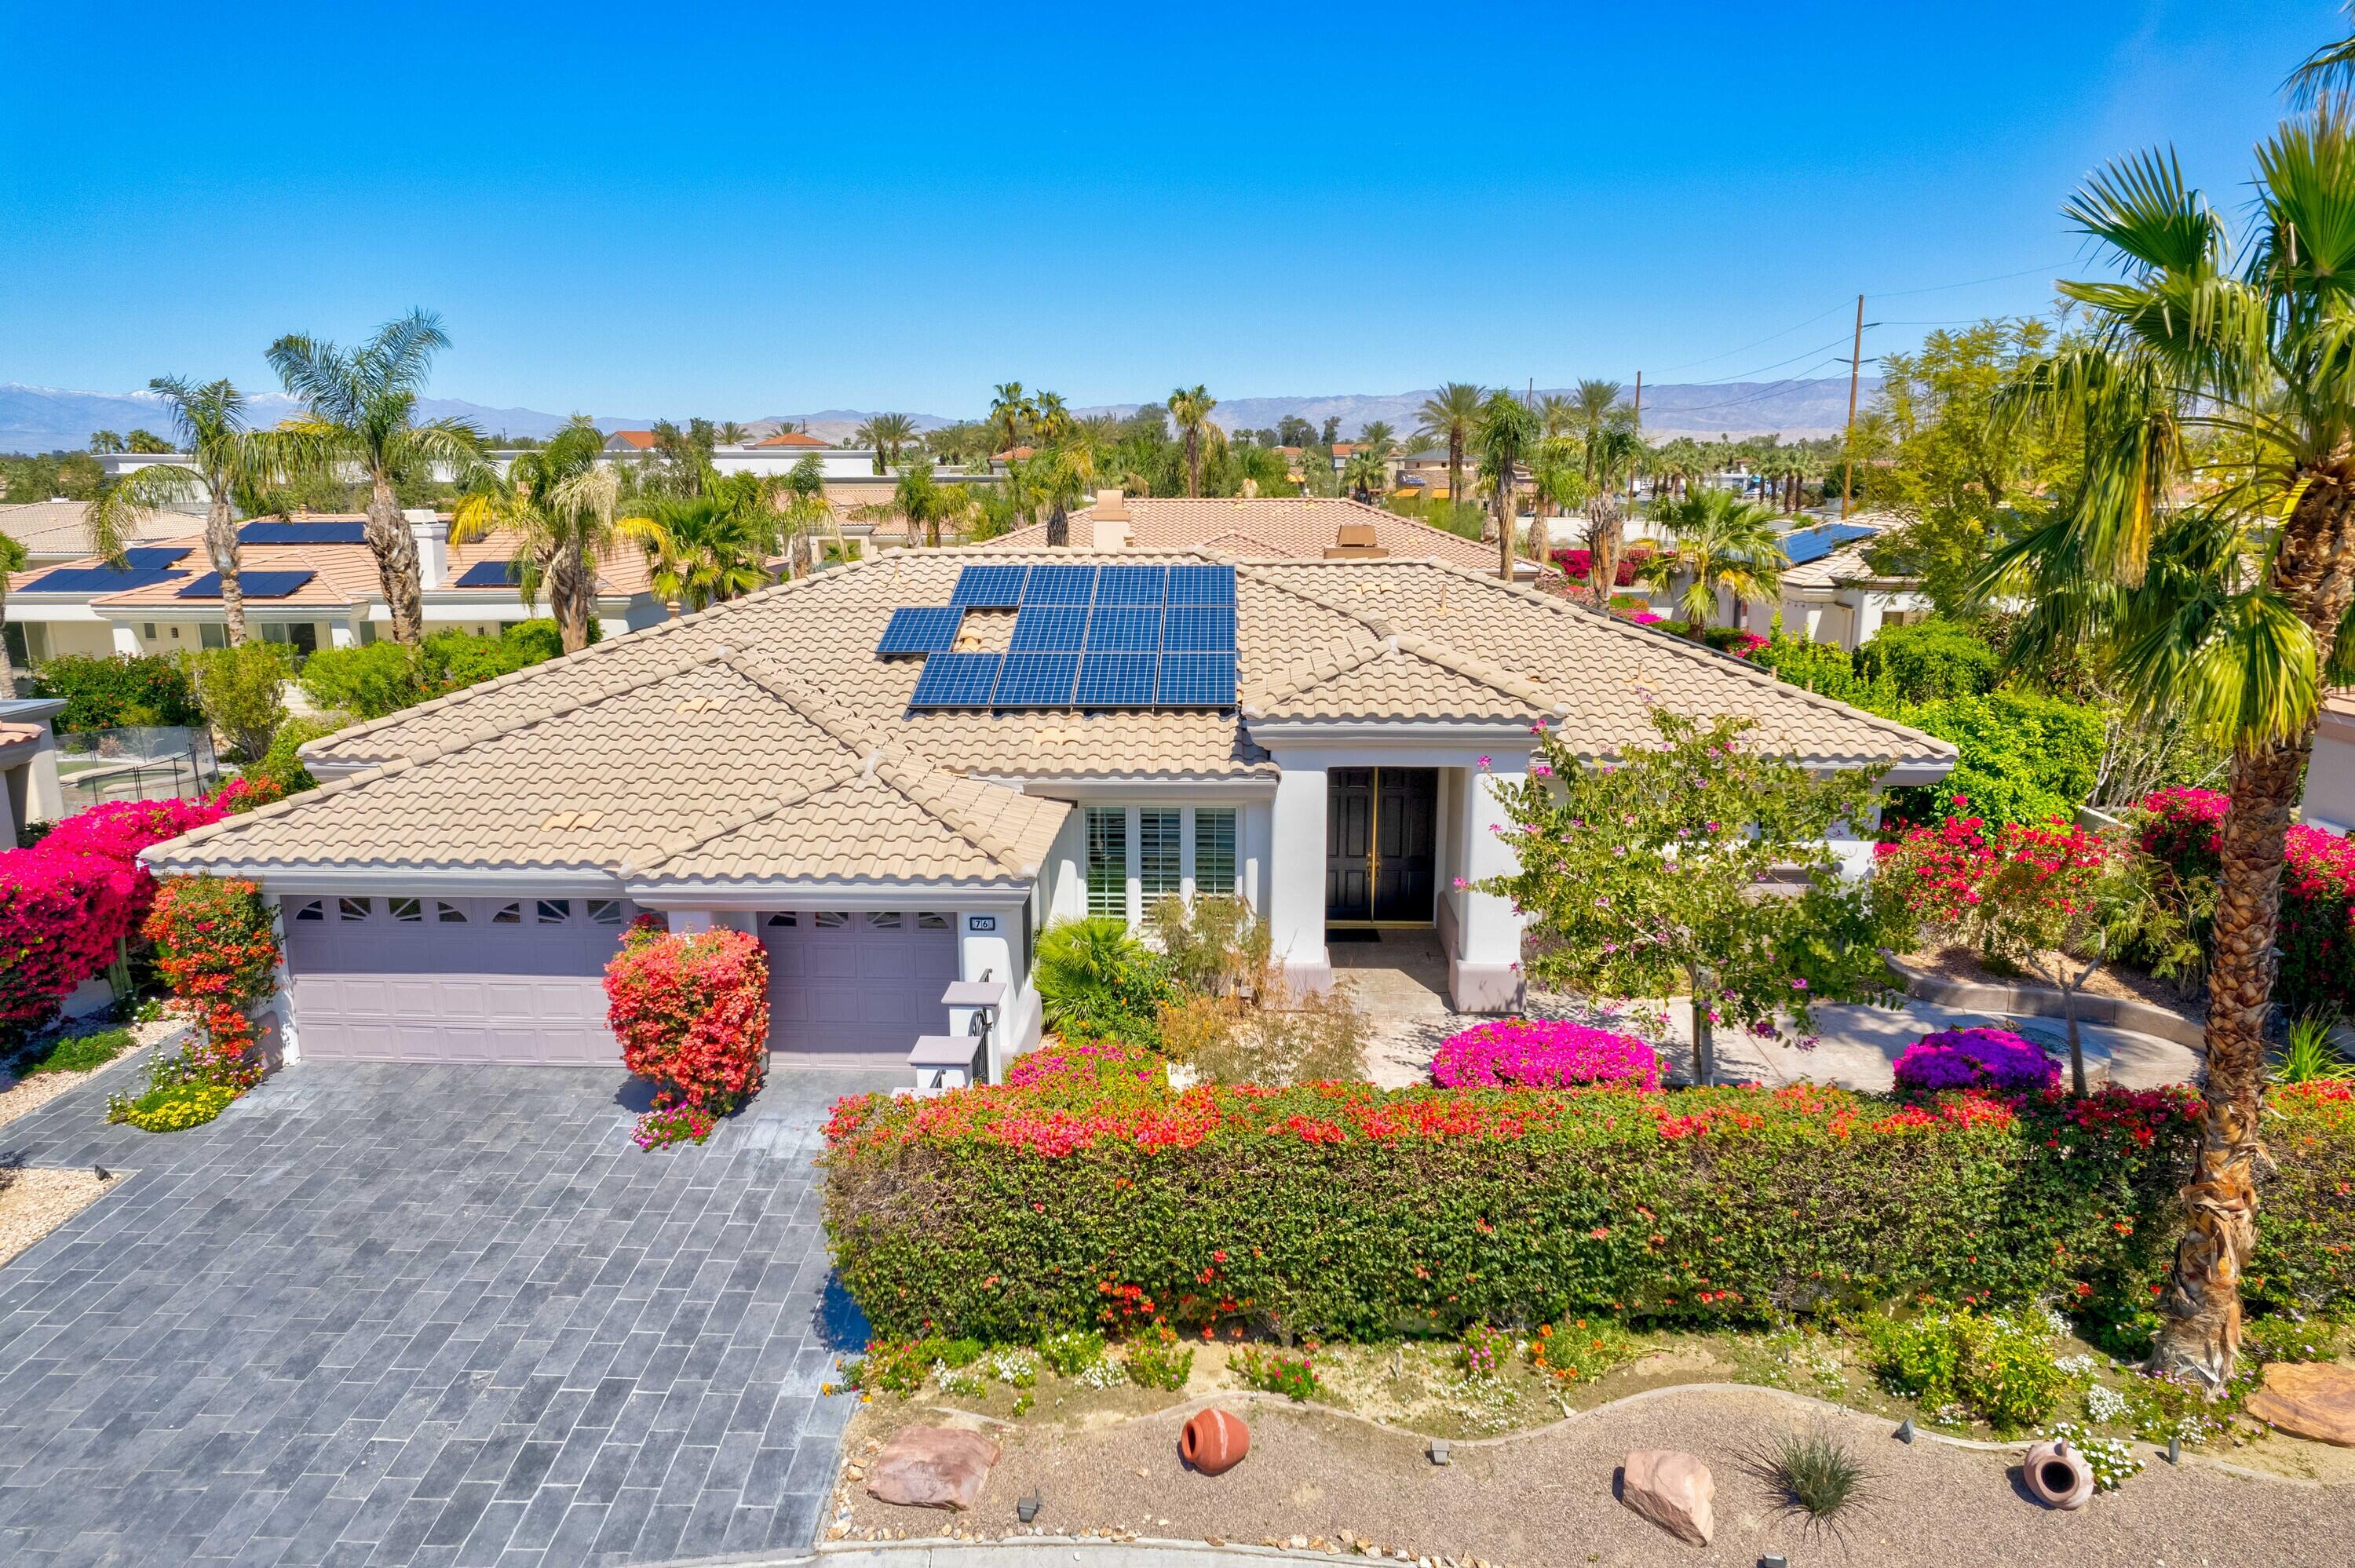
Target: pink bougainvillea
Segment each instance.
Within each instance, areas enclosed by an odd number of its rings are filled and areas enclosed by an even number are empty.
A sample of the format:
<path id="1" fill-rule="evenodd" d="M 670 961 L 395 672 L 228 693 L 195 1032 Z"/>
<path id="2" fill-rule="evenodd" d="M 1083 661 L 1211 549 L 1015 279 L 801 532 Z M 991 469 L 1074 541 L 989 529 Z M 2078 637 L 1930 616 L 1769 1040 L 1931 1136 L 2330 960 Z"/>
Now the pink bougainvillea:
<path id="1" fill-rule="evenodd" d="M 2277 999 L 2293 1012 L 2319 1006 L 2355 1010 L 2355 842 L 2300 822 L 2286 829 L 2278 933 Z M 2140 802 L 2138 843 L 2180 884 L 2220 875 L 2222 831 L 2232 800 L 2217 791 L 2179 788 L 2154 792 Z"/>
<path id="2" fill-rule="evenodd" d="M 689 934 L 663 933 L 643 922 L 634 926 L 604 973 L 610 1023 L 622 1044 L 624 1065 L 654 1082 L 658 1089 L 657 1108 L 683 1105 L 716 1115 L 726 1114 L 760 1088 L 762 1082 L 769 1025 L 768 969 L 762 944 L 749 933 L 722 929 Z"/>
<path id="3" fill-rule="evenodd" d="M 1464 1030 L 1442 1043 L 1432 1067 L 1433 1081 L 1444 1087 L 1557 1087 L 1595 1085 L 1657 1089 L 1660 1061 L 1653 1049 L 1637 1038 L 1565 1021 L 1509 1018 Z"/>

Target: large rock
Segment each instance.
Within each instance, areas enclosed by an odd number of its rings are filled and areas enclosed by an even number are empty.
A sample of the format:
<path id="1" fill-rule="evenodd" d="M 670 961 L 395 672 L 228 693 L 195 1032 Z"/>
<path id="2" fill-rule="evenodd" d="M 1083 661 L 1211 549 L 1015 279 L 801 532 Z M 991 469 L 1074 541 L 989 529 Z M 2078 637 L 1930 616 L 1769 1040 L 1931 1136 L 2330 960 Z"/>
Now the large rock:
<path id="1" fill-rule="evenodd" d="M 894 1436 L 868 1467 L 867 1491 L 877 1499 L 896 1505 L 971 1510 L 1001 1451 L 997 1445 L 976 1432 L 912 1425 Z"/>
<path id="2" fill-rule="evenodd" d="M 2249 1396 L 2243 1407 L 2246 1414 L 2286 1434 L 2355 1448 L 2355 1368 L 2328 1363 L 2272 1363 L 2265 1366 L 2263 1387 Z"/>
<path id="3" fill-rule="evenodd" d="M 1707 1466 L 1690 1453 L 1665 1450 L 1638 1450 L 1627 1454 L 1624 1466 L 1622 1499 L 1639 1514 L 1690 1544 L 1708 1546 L 1713 1535 L 1713 1478 Z"/>

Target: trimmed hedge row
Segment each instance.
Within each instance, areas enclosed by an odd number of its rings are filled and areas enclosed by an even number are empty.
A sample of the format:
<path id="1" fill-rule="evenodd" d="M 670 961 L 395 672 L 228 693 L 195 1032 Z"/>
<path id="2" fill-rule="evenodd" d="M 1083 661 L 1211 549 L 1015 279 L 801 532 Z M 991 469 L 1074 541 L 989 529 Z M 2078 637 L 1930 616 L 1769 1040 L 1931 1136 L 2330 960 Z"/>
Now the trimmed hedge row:
<path id="1" fill-rule="evenodd" d="M 1236 1326 L 1358 1339 L 1546 1322 L 1580 1311 L 1657 1321 L 1742 1323 L 1924 1293 L 1955 1304 L 2060 1298 L 2120 1324 L 2144 1315 L 2166 1265 L 2172 1208 L 2196 1133 L 2190 1091 L 2107 1091 L 2074 1103 L 2055 1093 L 2012 1104 L 1968 1094 L 1913 1105 L 1811 1086 L 1681 1092 L 1381 1090 L 1356 1084 L 1273 1089 L 1201 1086 L 1176 1096 L 1140 1092 L 1095 1101 L 988 1086 L 920 1101 L 855 1096 L 839 1103 L 828 1128 L 826 1219 L 841 1277 L 879 1335 L 946 1333 L 1023 1343 L 1061 1327 Z M 2336 1310 L 2355 1302 L 2355 1109 L 2344 1085 L 2277 1091 L 2271 1139 L 2293 1157 L 2272 1190 L 2248 1293 L 2254 1305 Z"/>

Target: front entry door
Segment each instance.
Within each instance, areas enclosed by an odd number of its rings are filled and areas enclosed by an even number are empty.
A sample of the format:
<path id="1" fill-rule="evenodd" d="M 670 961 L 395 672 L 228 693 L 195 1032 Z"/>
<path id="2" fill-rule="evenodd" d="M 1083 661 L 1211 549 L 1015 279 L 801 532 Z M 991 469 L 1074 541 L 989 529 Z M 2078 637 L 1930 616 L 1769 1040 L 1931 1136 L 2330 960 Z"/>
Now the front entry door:
<path id="1" fill-rule="evenodd" d="M 1339 925 L 1369 924 L 1428 925 L 1434 919 L 1436 774 L 1435 768 L 1335 768 L 1328 776 L 1327 848 L 1327 923 Z"/>

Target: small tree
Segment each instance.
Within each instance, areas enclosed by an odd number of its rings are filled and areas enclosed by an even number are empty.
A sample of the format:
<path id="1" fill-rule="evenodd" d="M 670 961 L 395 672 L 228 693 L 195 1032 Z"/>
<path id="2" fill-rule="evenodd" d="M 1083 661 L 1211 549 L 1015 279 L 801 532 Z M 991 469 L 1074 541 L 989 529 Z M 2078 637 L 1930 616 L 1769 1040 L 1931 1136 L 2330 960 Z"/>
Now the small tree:
<path id="1" fill-rule="evenodd" d="M 1606 997 L 1668 997 L 1681 990 L 1690 995 L 1697 1081 L 1715 1080 L 1714 1029 L 1727 1023 L 1769 1033 L 1785 1012 L 1806 1030 L 1816 1001 L 1865 999 L 1888 988 L 1878 953 L 1879 916 L 1867 888 L 1846 879 L 1828 840 L 1840 826 L 1869 821 L 1876 773 L 1850 771 L 1818 777 L 1743 743 L 1745 723 L 1723 716 L 1707 724 L 1655 709 L 1661 744 L 1612 763 L 1589 763 L 1545 731 L 1525 782 L 1497 787 L 1520 869 L 1478 883 L 1478 890 L 1507 897 L 1529 918 L 1531 978 Z"/>
<path id="2" fill-rule="evenodd" d="M 259 641 L 193 654 L 193 682 L 198 704 L 211 727 L 245 760 L 258 759 L 265 754 L 277 729 L 286 717 L 282 690 L 292 673 L 292 658 L 282 646 Z"/>

